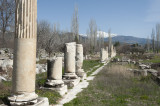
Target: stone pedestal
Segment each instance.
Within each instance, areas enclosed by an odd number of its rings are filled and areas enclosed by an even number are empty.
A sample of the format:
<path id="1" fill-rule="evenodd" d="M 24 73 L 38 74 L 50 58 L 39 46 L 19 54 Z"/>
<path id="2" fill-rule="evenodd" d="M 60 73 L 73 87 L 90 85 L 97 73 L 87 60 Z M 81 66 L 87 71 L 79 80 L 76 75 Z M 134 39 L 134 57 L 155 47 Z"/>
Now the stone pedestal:
<path id="1" fill-rule="evenodd" d="M 86 74 L 82 68 L 83 64 L 83 45 L 81 44 L 77 44 L 76 47 L 76 73 L 78 76 L 79 77 L 82 79 L 85 79 L 86 78 Z"/>
<path id="2" fill-rule="evenodd" d="M 79 81 L 80 78 L 76 75 L 76 70 L 75 72 L 76 68 L 76 62 L 75 58 L 76 54 L 76 43 L 74 42 L 70 42 L 72 43 L 66 43 L 65 45 L 65 49 L 64 60 L 65 58 L 64 63 L 64 68 L 65 74 L 64 72 L 63 79 L 64 83 L 68 85 L 68 86 L 72 85 L 75 86 L 78 82 L 79 84 L 80 79 Z M 72 83 L 75 82 L 77 83 Z"/>
<path id="3" fill-rule="evenodd" d="M 49 103 L 48 98 L 43 97 L 39 97 L 35 100 L 33 100 L 29 102 L 22 102 L 24 103 L 20 102 L 13 102 L 9 103 L 12 105 L 10 106 L 49 106 Z"/>
<path id="4" fill-rule="evenodd" d="M 47 72 L 47 83 L 46 81 L 44 89 L 47 89 L 54 90 L 60 93 L 60 95 L 64 95 L 67 91 L 67 87 L 62 80 L 62 57 L 56 57 L 55 59 L 49 60 L 47 62 L 48 69 Z"/>
<path id="5" fill-rule="evenodd" d="M 10 102 L 11 106 L 22 105 L 33 105 L 37 103 L 38 101 L 38 96 L 39 95 L 35 94 L 35 89 L 36 69 L 36 51 L 37 31 L 37 0 L 32 0 L 34 1 L 28 0 L 16 0 L 16 4 L 15 23 L 15 31 L 14 50 L 14 61 L 13 65 L 12 82 L 12 95 L 9 97 L 8 98 Z"/>

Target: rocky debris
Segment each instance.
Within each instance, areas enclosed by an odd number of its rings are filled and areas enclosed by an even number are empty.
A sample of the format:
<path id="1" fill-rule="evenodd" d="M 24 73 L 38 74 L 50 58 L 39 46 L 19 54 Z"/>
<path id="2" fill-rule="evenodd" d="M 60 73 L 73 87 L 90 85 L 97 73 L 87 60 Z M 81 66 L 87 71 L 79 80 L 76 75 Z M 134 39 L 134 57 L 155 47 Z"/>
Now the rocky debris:
<path id="1" fill-rule="evenodd" d="M 41 74 L 39 73 L 47 72 L 47 65 L 45 64 L 37 64 L 36 67 L 36 74 Z"/>
<path id="2" fill-rule="evenodd" d="M 4 50 L 0 50 L 0 54 L 3 54 L 1 55 L 5 54 L 5 51 Z"/>
<path id="3" fill-rule="evenodd" d="M 5 81 L 7 81 L 7 79 L 2 76 L 0 76 L 0 82 Z"/>
<path id="4" fill-rule="evenodd" d="M 13 49 L 5 48 L 1 48 L 0 51 L 0 57 L 1 61 L 3 59 L 13 59 Z"/>
<path id="5" fill-rule="evenodd" d="M 148 73 L 157 73 L 157 70 L 153 69 L 147 69 Z"/>
<path id="6" fill-rule="evenodd" d="M 146 76 L 147 76 L 147 70 L 137 69 L 126 69 L 129 71 L 133 73 L 134 73 L 135 76 L 141 76 L 139 75 Z"/>
<path id="7" fill-rule="evenodd" d="M 151 67 L 149 65 L 141 64 L 139 65 L 140 69 L 150 69 Z"/>

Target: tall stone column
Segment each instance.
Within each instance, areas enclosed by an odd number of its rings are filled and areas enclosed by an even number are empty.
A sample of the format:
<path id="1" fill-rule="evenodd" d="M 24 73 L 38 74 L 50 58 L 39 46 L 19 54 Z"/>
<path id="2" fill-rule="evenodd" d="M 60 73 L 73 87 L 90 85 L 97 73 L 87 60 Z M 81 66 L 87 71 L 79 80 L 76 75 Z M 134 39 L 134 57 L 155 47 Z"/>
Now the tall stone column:
<path id="1" fill-rule="evenodd" d="M 46 81 L 44 89 L 48 89 L 53 90 L 58 92 L 62 95 L 64 95 L 67 91 L 67 87 L 62 80 L 62 57 L 57 57 L 53 59 L 47 61 L 47 81 Z"/>
<path id="2" fill-rule="evenodd" d="M 16 4 L 15 19 L 15 30 L 14 49 L 14 61 L 13 65 L 12 82 L 12 96 L 8 98 L 11 102 L 11 105 L 26 105 L 36 103 L 38 95 L 34 93 L 36 92 L 35 91 L 36 65 L 36 50 L 37 30 L 37 0 L 15 0 Z"/>
<path id="3" fill-rule="evenodd" d="M 84 79 L 85 76 L 86 78 L 86 74 L 82 68 L 83 64 L 83 45 L 81 44 L 76 44 L 76 71 L 77 75 L 83 79 Z"/>
<path id="4" fill-rule="evenodd" d="M 64 61 L 64 70 L 65 72 L 63 76 L 63 80 L 65 83 L 66 84 L 69 86 L 74 86 L 79 83 L 79 80 L 75 80 L 80 78 L 76 75 L 76 62 L 75 57 L 76 59 L 75 55 L 76 57 L 76 43 L 74 42 L 70 42 L 72 43 L 66 43 L 65 46 Z"/>

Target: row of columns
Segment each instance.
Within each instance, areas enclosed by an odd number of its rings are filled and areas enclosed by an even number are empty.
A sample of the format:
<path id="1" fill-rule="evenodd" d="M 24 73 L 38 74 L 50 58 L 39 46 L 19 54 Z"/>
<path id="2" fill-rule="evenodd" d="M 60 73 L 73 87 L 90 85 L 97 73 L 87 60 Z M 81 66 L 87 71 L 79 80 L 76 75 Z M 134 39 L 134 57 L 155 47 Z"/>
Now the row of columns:
<path id="1" fill-rule="evenodd" d="M 116 56 L 116 51 L 115 46 L 114 48 L 112 44 L 111 47 L 110 54 L 108 48 L 109 47 L 103 48 L 101 48 L 100 54 L 101 62 L 104 63 L 108 60 L 109 57 L 112 58 Z"/>
<path id="2" fill-rule="evenodd" d="M 74 42 L 70 42 L 72 43 L 66 43 L 65 45 L 64 68 L 64 74 L 62 77 L 62 57 L 57 57 L 53 59 L 47 61 L 48 65 L 47 76 L 47 81 L 45 85 L 44 89 L 49 89 L 54 90 L 58 92 L 62 95 L 64 95 L 67 91 L 67 86 L 70 87 L 76 86 L 79 82 L 81 78 L 82 80 L 86 77 L 86 73 L 84 72 L 82 68 L 83 64 L 83 48 L 82 44 L 77 44 Z"/>

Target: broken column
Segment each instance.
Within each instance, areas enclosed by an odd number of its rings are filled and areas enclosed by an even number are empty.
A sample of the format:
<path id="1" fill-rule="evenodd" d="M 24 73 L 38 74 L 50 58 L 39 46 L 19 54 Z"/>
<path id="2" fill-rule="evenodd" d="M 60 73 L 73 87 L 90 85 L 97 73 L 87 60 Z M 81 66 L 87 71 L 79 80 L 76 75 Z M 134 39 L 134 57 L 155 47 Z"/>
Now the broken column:
<path id="1" fill-rule="evenodd" d="M 48 60 L 47 63 L 47 81 L 46 81 L 44 89 L 47 89 L 54 90 L 60 93 L 60 95 L 64 95 L 67 91 L 67 85 L 64 85 L 64 82 L 62 80 L 62 57 L 56 57 L 56 58 Z"/>
<path id="2" fill-rule="evenodd" d="M 86 78 L 86 74 L 82 68 L 83 64 L 83 45 L 81 44 L 76 44 L 76 73 L 81 79 L 85 79 Z"/>
<path id="3" fill-rule="evenodd" d="M 76 43 L 74 42 L 70 42 L 72 43 L 66 43 L 65 46 L 64 61 L 64 70 L 65 72 L 63 76 L 63 80 L 65 83 L 66 84 L 70 87 L 72 87 L 78 84 L 80 80 L 80 79 L 76 74 L 76 70 L 75 72 L 76 68 L 76 63 L 75 59 L 76 53 Z"/>
<path id="4" fill-rule="evenodd" d="M 13 65 L 12 82 L 12 95 L 9 97 L 8 98 L 10 102 L 11 106 L 20 105 L 30 105 L 39 104 L 43 102 L 46 106 L 49 105 L 48 100 L 47 98 L 38 98 L 38 96 L 35 92 L 36 68 L 36 51 L 37 31 L 37 0 L 16 0 L 16 4 L 15 21 L 15 30 L 14 49 L 14 61 Z"/>

